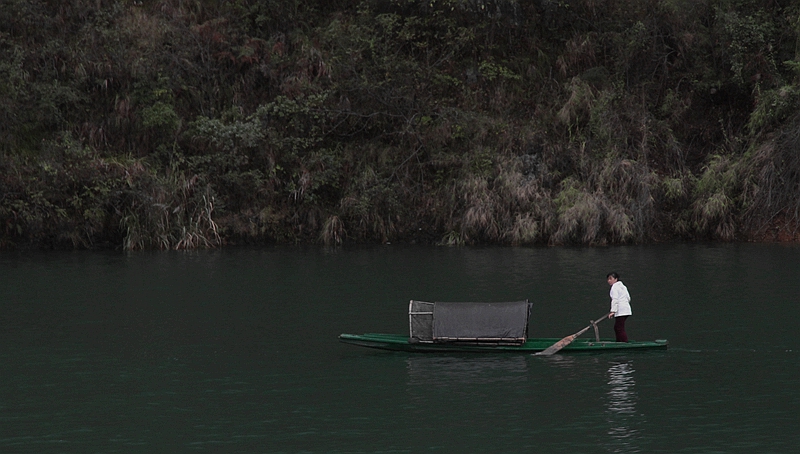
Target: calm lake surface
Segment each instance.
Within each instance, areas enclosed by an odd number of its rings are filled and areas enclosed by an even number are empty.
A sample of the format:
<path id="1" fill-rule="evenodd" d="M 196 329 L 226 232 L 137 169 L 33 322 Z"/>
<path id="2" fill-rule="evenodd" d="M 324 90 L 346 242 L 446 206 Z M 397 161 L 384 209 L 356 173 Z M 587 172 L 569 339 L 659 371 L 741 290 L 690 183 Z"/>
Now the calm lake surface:
<path id="1" fill-rule="evenodd" d="M 792 453 L 800 443 L 800 247 L 793 245 L 724 244 L 720 245 L 669 245 L 593 248 L 456 248 L 395 245 L 333 249 L 298 247 L 150 253 L 90 252 L 0 253 L 0 453 L 81 453 L 230 452 L 259 453 L 603 453 Z M 617 270 L 632 295 L 633 316 L 627 322 L 631 340 L 670 339 L 669 350 L 637 353 L 564 354 L 546 358 L 523 355 L 418 354 L 385 352 L 338 343 L 339 333 L 408 333 L 407 301 L 502 301 L 528 299 L 534 302 L 529 333 L 532 337 L 561 337 L 574 333 L 608 310 L 607 271 Z M 600 335 L 613 336 L 611 322 L 602 322 Z"/>

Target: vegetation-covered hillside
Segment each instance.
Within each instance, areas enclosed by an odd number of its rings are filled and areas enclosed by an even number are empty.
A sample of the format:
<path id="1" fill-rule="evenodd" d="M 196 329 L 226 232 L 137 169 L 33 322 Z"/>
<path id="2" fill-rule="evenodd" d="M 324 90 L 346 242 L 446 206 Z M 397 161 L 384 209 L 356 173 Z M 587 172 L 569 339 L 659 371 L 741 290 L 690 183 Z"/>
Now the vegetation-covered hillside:
<path id="1" fill-rule="evenodd" d="M 418 241 L 444 243 L 599 244 L 686 239 L 790 239 L 796 237 L 800 216 L 800 11 L 795 2 L 738 0 L 307 0 L 143 0 L 6 0 L 0 3 L 0 249 L 26 246 L 59 247 L 188 248 L 247 242 L 359 242 Z"/>

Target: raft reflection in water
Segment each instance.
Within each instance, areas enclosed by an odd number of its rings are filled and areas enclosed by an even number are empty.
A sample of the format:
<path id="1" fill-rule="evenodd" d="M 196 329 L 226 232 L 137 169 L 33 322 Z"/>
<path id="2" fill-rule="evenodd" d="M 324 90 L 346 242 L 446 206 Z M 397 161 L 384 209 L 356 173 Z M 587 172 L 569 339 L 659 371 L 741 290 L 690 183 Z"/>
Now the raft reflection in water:
<path id="1" fill-rule="evenodd" d="M 524 356 L 482 356 L 478 357 L 458 356 L 409 356 L 406 361 L 409 385 L 439 385 L 466 384 L 485 384 L 520 381 L 525 382 L 528 371 L 528 365 Z"/>

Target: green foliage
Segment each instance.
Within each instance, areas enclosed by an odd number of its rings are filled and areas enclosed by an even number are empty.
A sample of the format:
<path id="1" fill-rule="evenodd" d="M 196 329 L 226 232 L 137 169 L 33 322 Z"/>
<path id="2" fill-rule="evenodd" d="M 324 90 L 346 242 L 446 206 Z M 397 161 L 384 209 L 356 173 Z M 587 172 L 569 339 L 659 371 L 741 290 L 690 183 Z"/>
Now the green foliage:
<path id="1" fill-rule="evenodd" d="M 500 79 L 513 80 L 521 80 L 522 78 L 506 67 L 498 64 L 484 61 L 480 63 L 479 68 L 480 74 L 489 81 L 493 82 Z"/>
<path id="2" fill-rule="evenodd" d="M 746 79 L 753 77 L 760 78 L 775 71 L 773 36 L 776 32 L 774 21 L 763 11 L 759 11 L 754 14 L 746 14 L 738 11 L 717 9 L 717 15 L 728 41 L 728 48 L 730 52 L 731 70 L 735 81 L 740 84 L 744 84 Z"/>
<path id="3" fill-rule="evenodd" d="M 493 157 L 494 153 L 488 149 L 480 149 L 474 153 L 474 157 L 470 161 L 470 168 L 473 173 L 485 177 L 490 175 L 493 169 Z"/>
<path id="4" fill-rule="evenodd" d="M 464 246 L 465 242 L 461 235 L 455 231 L 449 231 L 442 237 L 438 244 L 446 246 Z"/>
<path id="5" fill-rule="evenodd" d="M 162 130 L 166 132 L 172 132 L 176 130 L 179 124 L 179 118 L 172 105 L 159 101 L 154 104 L 143 108 L 141 113 L 142 117 L 142 126 L 145 128 L 152 128 Z"/>
<path id="6" fill-rule="evenodd" d="M 258 202 L 256 197 L 266 197 L 268 201 L 282 198 L 281 193 L 288 195 L 288 200 L 310 204 L 318 203 L 327 190 L 335 190 L 338 184 L 340 163 L 335 152 L 320 146 L 330 115 L 323 107 L 327 96 L 321 94 L 291 99 L 279 95 L 275 101 L 261 106 L 252 114 L 244 118 L 234 115 L 226 119 L 212 119 L 202 116 L 191 122 L 185 135 L 188 148 L 193 154 L 188 160 L 195 171 L 208 173 L 215 186 L 224 187 L 234 201 L 228 204 L 236 209 Z"/>
<path id="7" fill-rule="evenodd" d="M 201 116 L 189 125 L 188 134 L 191 140 L 198 140 L 206 142 L 209 146 L 230 153 L 240 150 L 253 150 L 266 137 L 259 121 L 252 116 L 242 121 L 233 121 L 229 123 L 219 119 L 212 119 Z"/>
<path id="8" fill-rule="evenodd" d="M 672 202 L 678 201 L 685 198 L 689 194 L 684 179 L 668 177 L 662 181 L 664 195 L 667 201 Z"/>
<path id="9" fill-rule="evenodd" d="M 765 128 L 779 125 L 791 116 L 797 112 L 798 101 L 800 101 L 800 88 L 793 85 L 788 85 L 779 88 L 762 92 L 758 97 L 756 106 L 750 113 L 747 128 L 751 134 L 757 134 Z"/>

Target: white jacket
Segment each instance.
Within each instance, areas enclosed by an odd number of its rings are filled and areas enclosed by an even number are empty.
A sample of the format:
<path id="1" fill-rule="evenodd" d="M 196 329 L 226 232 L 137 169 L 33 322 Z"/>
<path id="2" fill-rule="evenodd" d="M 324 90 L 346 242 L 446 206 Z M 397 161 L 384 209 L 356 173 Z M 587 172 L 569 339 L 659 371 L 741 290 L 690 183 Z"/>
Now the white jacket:
<path id="1" fill-rule="evenodd" d="M 631 297 L 626 287 L 621 281 L 618 281 L 612 285 L 610 290 L 611 304 L 610 312 L 614 312 L 615 317 L 632 315 L 632 312 L 630 304 Z"/>

